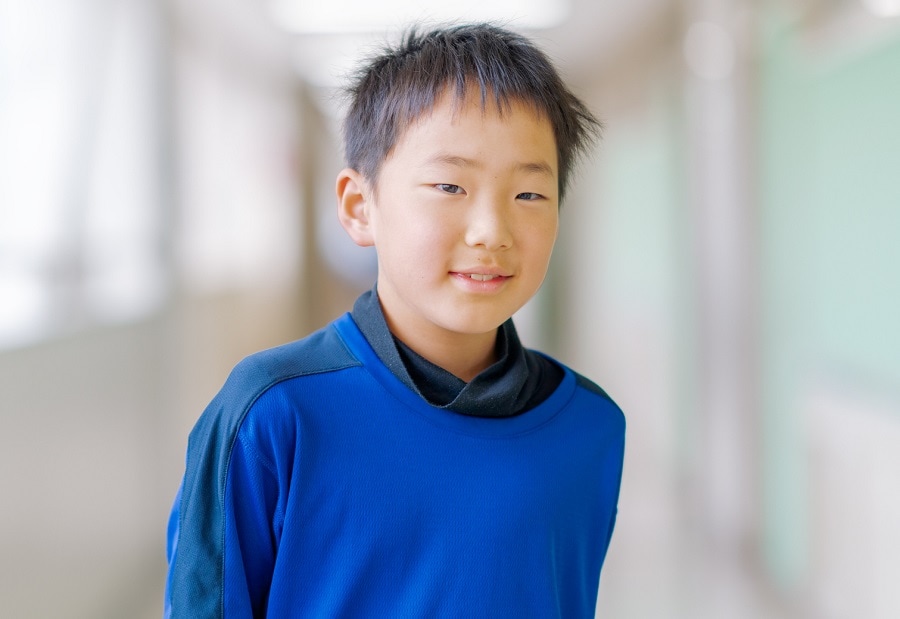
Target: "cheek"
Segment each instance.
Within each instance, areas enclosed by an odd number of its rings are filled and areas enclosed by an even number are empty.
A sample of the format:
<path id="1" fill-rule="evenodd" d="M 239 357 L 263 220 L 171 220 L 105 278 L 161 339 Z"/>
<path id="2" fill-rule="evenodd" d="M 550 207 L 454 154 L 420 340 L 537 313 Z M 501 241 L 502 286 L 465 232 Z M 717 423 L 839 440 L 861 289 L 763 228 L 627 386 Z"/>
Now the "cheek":
<path id="1" fill-rule="evenodd" d="M 447 239 L 448 235 L 434 226 L 420 221 L 398 219 L 389 225 L 389 231 L 376 241 L 379 254 L 386 262 L 389 269 L 408 281 L 424 279 L 438 268 L 443 269 L 448 258 L 451 246 Z"/>
<path id="2" fill-rule="evenodd" d="M 458 237 L 455 226 L 449 221 L 443 221 L 437 218 L 420 218 L 408 217 L 395 221 L 394 240 L 406 247 L 408 251 L 417 252 L 418 258 L 424 261 L 430 261 L 439 255 L 439 251 L 452 247 Z"/>
<path id="3" fill-rule="evenodd" d="M 528 244 L 533 250 L 532 254 L 535 260 L 540 260 L 549 261 L 557 237 L 558 229 L 558 220 L 555 218 L 547 217 L 532 223 L 529 227 Z"/>

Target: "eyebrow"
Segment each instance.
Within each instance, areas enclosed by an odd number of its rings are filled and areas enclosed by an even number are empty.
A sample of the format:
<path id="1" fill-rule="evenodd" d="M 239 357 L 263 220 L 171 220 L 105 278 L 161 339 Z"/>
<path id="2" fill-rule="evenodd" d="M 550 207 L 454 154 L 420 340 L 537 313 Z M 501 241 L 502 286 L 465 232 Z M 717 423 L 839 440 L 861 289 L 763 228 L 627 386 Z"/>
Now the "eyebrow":
<path id="1" fill-rule="evenodd" d="M 478 161 L 460 156 L 445 154 L 438 154 L 424 162 L 427 164 L 444 164 L 465 169 L 476 168 L 482 167 Z M 541 161 L 535 162 L 520 162 L 514 165 L 514 170 L 532 174 L 538 174 L 552 178 L 555 176 L 553 169 L 547 162 Z"/>

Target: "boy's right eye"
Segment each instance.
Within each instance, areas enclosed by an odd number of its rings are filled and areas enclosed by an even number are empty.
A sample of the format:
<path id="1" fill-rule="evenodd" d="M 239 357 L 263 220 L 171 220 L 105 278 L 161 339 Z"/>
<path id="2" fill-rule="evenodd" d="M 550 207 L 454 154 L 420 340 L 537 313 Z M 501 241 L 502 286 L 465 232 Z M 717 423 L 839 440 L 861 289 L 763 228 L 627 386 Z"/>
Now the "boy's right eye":
<path id="1" fill-rule="evenodd" d="M 452 184 L 440 183 L 435 185 L 436 188 L 441 191 L 449 194 L 456 195 L 464 193 L 463 189 L 460 186 Z"/>

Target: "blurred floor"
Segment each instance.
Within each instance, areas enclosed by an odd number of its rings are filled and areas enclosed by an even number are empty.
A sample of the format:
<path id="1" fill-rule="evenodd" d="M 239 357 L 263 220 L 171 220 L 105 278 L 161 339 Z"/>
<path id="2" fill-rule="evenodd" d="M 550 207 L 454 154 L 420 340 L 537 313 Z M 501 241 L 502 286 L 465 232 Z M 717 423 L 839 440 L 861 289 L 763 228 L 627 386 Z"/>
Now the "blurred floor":
<path id="1" fill-rule="evenodd" d="M 683 526 L 666 527 L 663 531 L 638 522 L 632 526 L 620 528 L 614 549 L 611 553 L 602 580 L 597 616 L 604 619 L 786 619 L 789 615 L 756 584 L 751 570 L 738 559 L 720 554 L 700 541 L 696 533 Z"/>
<path id="2" fill-rule="evenodd" d="M 601 619 L 787 619 L 790 615 L 766 589 L 748 556 L 737 552 L 729 553 L 713 544 L 697 522 L 690 517 L 688 493 L 676 480 L 670 463 L 640 442 L 637 432 L 631 432 L 616 528 L 602 576 L 597 615 Z"/>

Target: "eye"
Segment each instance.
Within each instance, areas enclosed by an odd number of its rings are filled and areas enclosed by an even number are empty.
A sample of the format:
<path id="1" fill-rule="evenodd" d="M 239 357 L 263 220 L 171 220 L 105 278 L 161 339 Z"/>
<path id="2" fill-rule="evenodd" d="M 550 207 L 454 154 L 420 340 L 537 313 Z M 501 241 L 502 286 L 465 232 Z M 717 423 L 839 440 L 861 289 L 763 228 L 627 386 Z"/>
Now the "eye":
<path id="1" fill-rule="evenodd" d="M 540 194 L 532 192 L 525 192 L 517 195 L 515 199 L 530 201 L 532 201 L 544 199 L 544 196 Z"/>
<path id="2" fill-rule="evenodd" d="M 434 185 L 438 190 L 452 195 L 459 195 L 465 193 L 463 189 L 460 186 L 452 184 L 441 183 Z"/>

